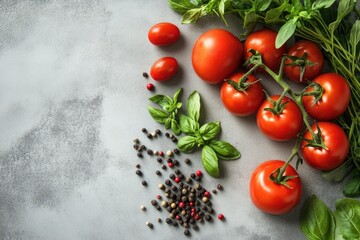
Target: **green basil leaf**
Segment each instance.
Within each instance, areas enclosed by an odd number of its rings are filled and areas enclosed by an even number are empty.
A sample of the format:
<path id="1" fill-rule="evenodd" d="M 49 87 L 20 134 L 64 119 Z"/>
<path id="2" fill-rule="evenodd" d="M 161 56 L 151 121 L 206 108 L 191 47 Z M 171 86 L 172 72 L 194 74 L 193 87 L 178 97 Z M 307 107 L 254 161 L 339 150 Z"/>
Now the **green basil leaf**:
<path id="1" fill-rule="evenodd" d="M 350 32 L 350 39 L 349 41 L 353 49 L 353 52 L 356 52 L 357 46 L 359 44 L 360 40 L 360 20 L 356 20 L 352 27 L 351 31 Z"/>
<path id="2" fill-rule="evenodd" d="M 179 125 L 175 119 L 172 119 L 171 122 L 171 128 L 173 132 L 175 135 L 179 135 L 181 132 L 180 126 Z"/>
<path id="3" fill-rule="evenodd" d="M 265 11 L 270 5 L 272 1 L 270 0 L 258 0 L 254 2 L 256 3 L 256 9 L 259 11 Z"/>
<path id="4" fill-rule="evenodd" d="M 218 135 L 221 130 L 220 123 L 219 121 L 215 122 L 210 122 L 203 125 L 199 130 L 199 132 L 201 136 L 204 140 L 209 140 L 214 138 Z"/>
<path id="5" fill-rule="evenodd" d="M 321 9 L 324 8 L 328 8 L 337 0 L 316 0 L 312 5 L 312 9 L 315 10 Z"/>
<path id="6" fill-rule="evenodd" d="M 287 2 L 282 3 L 279 7 L 270 9 L 266 12 L 265 19 L 265 23 L 269 23 L 267 24 L 274 23 L 278 23 L 280 19 L 280 17 L 284 11 L 284 10 L 288 4 Z"/>
<path id="7" fill-rule="evenodd" d="M 202 150 L 202 163 L 204 167 L 204 168 L 209 175 L 213 177 L 219 177 L 219 173 L 218 160 L 217 156 L 214 150 L 210 147 L 206 145 L 205 145 Z"/>
<path id="8" fill-rule="evenodd" d="M 280 29 L 277 35 L 275 43 L 276 48 L 280 48 L 294 33 L 296 29 L 296 26 L 298 18 L 296 16 L 295 18 L 288 20 Z"/>
<path id="9" fill-rule="evenodd" d="M 308 239 L 313 240 L 325 239 L 328 240 L 333 240 L 335 236 L 335 222 L 334 217 L 332 213 L 328 207 L 318 198 L 314 195 L 307 200 L 306 200 L 300 211 L 300 226 L 302 231 Z"/>
<path id="10" fill-rule="evenodd" d="M 169 129 L 171 127 L 172 117 L 171 119 L 170 117 L 166 119 L 164 125 L 165 129 Z"/>
<path id="11" fill-rule="evenodd" d="M 169 106 L 173 104 L 173 100 L 169 97 L 165 95 L 160 94 L 156 94 L 158 95 L 155 95 L 149 98 L 149 100 L 163 107 L 164 108 Z"/>
<path id="12" fill-rule="evenodd" d="M 196 145 L 196 138 L 192 136 L 185 136 L 181 138 L 180 138 L 178 142 L 178 147 L 181 152 L 190 153 L 193 151 Z"/>
<path id="13" fill-rule="evenodd" d="M 215 140 L 211 140 L 213 141 L 210 141 L 209 145 L 216 153 L 219 158 L 225 160 L 234 160 L 240 158 L 241 156 L 240 152 L 233 146 L 229 143 L 224 141 Z"/>
<path id="14" fill-rule="evenodd" d="M 339 3 L 339 5 L 337 11 L 337 17 L 335 21 L 329 24 L 329 29 L 331 33 L 335 33 L 334 32 L 338 27 L 341 22 L 345 16 L 352 12 L 354 6 L 353 4 L 353 0 L 341 0 Z"/>
<path id="15" fill-rule="evenodd" d="M 253 24 L 257 23 L 258 16 L 255 12 L 251 11 L 247 12 L 245 12 L 244 20 L 243 24 L 244 28 L 252 27 Z"/>
<path id="16" fill-rule="evenodd" d="M 193 8 L 196 7 L 190 0 L 168 0 L 168 5 L 169 3 L 170 8 L 179 13 L 184 13 Z"/>
<path id="17" fill-rule="evenodd" d="M 185 115 L 181 114 L 179 118 L 179 122 L 181 131 L 185 133 L 186 134 L 193 134 L 197 131 L 199 130 L 199 126 L 198 122 L 197 122 L 193 119 Z"/>
<path id="18" fill-rule="evenodd" d="M 150 114 L 155 121 L 159 123 L 164 124 L 169 116 L 170 115 L 166 112 L 159 109 L 154 108 L 150 106 L 148 106 L 148 110 Z"/>
<path id="19" fill-rule="evenodd" d="M 355 169 L 350 175 L 349 178 L 345 184 L 343 192 L 345 196 L 350 197 L 356 197 L 360 196 L 360 171 L 359 169 Z"/>
<path id="20" fill-rule="evenodd" d="M 173 97 L 173 101 L 174 103 L 178 103 L 179 98 L 182 92 L 182 88 L 178 89 L 175 93 Z"/>
<path id="21" fill-rule="evenodd" d="M 202 16 L 203 8 L 194 8 L 196 9 L 191 9 L 185 12 L 185 13 L 182 18 L 182 22 L 183 24 L 187 24 L 194 23 Z"/>
<path id="22" fill-rule="evenodd" d="M 186 106 L 188 114 L 188 116 L 198 122 L 200 117 L 200 107 L 201 109 L 200 97 L 199 93 L 196 91 L 194 91 L 189 95 Z"/>
<path id="23" fill-rule="evenodd" d="M 336 168 L 330 171 L 323 171 L 322 173 L 322 177 L 326 179 L 327 181 L 332 182 L 338 182 L 342 181 L 347 174 L 348 174 L 349 170 L 352 166 L 352 161 L 345 161 L 343 164 Z"/>
<path id="24" fill-rule="evenodd" d="M 336 201 L 336 208 L 334 212 L 336 223 L 336 231 L 337 235 L 341 235 L 343 239 L 360 239 L 360 201 L 353 199 L 340 199 Z"/>

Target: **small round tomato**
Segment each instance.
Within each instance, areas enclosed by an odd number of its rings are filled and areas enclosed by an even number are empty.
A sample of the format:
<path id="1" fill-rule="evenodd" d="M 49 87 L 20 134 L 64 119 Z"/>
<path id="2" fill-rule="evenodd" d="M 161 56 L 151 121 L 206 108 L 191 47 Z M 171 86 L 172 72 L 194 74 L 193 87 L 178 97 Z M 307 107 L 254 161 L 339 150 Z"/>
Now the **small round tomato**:
<path id="1" fill-rule="evenodd" d="M 304 72 L 301 80 L 300 78 L 301 68 L 299 65 L 287 65 L 293 63 L 293 60 L 287 59 L 285 62 L 284 72 L 289 79 L 295 82 L 304 82 L 309 81 L 313 79 L 320 74 L 323 68 L 324 62 L 324 57 L 319 47 L 313 42 L 306 40 L 301 40 L 292 45 L 288 51 L 287 55 L 296 57 L 300 58 L 297 60 L 300 64 L 304 64 Z M 306 66 L 306 62 L 310 62 L 311 65 L 307 65 Z M 301 58 L 306 57 L 303 59 Z"/>
<path id="2" fill-rule="evenodd" d="M 338 167 L 345 161 L 348 154 L 349 148 L 349 141 L 343 129 L 334 123 L 330 122 L 317 122 L 318 126 L 321 132 L 321 137 L 327 149 L 322 148 L 320 147 L 308 146 L 309 142 L 304 140 L 301 145 L 301 150 L 304 160 L 312 167 L 321 170 L 332 170 Z M 307 130 L 304 135 L 304 139 L 311 140 L 313 139 L 311 133 Z M 315 124 L 311 127 L 315 134 L 319 133 Z"/>
<path id="3" fill-rule="evenodd" d="M 176 42 L 180 37 L 180 32 L 179 28 L 175 25 L 171 23 L 167 22 L 163 22 L 153 25 L 148 32 L 148 38 L 151 43 L 157 46 L 164 46 L 172 44 Z"/>
<path id="4" fill-rule="evenodd" d="M 277 183 L 270 179 L 271 174 L 279 168 L 281 168 L 286 162 L 279 160 L 270 160 L 261 164 L 256 168 L 252 174 L 250 182 L 250 193 L 251 199 L 254 205 L 259 209 L 264 212 L 271 214 L 283 214 L 288 212 L 294 208 L 299 202 L 301 198 L 302 190 L 302 186 L 300 178 L 298 174 L 294 168 L 290 165 L 287 166 L 283 176 L 298 176 L 285 181 L 288 187 L 281 184 Z"/>
<path id="5" fill-rule="evenodd" d="M 168 80 L 173 77 L 176 73 L 178 69 L 178 63 L 176 59 L 172 57 L 163 57 L 154 62 L 150 70 L 150 74 L 153 79 L 157 81 L 164 81 Z"/>
<path id="6" fill-rule="evenodd" d="M 259 129 L 268 137 L 273 140 L 280 141 L 286 141 L 297 137 L 297 135 L 301 130 L 303 124 L 301 111 L 294 101 L 288 97 L 284 97 L 280 103 L 285 104 L 281 112 L 276 114 L 268 109 L 273 107 L 273 105 L 267 98 L 260 107 L 257 114 L 257 124 Z M 270 97 L 273 101 L 277 101 L 280 97 L 279 95 L 275 95 Z"/>
<path id="7" fill-rule="evenodd" d="M 329 121 L 335 119 L 345 112 L 349 104 L 351 95 L 350 88 L 346 80 L 341 76 L 335 73 L 326 73 L 320 75 L 313 80 L 313 82 L 317 83 L 323 88 L 323 92 L 321 97 L 314 105 L 315 97 L 313 96 L 303 96 L 302 101 L 305 108 L 309 115 L 314 118 L 318 120 L 325 121 Z M 314 87 L 310 87 L 306 90 L 306 94 L 307 93 L 314 90 Z"/>
<path id="8" fill-rule="evenodd" d="M 252 114 L 256 112 L 263 101 L 265 97 L 262 84 L 257 80 L 255 76 L 249 75 L 246 80 L 243 84 L 243 89 L 236 89 L 227 82 L 224 82 L 221 88 L 220 92 L 220 96 L 223 103 L 227 110 L 236 115 L 241 116 L 246 116 Z M 230 78 L 234 83 L 238 83 L 240 79 L 244 74 L 242 73 L 234 73 Z"/>
<path id="9" fill-rule="evenodd" d="M 216 84 L 221 82 L 232 74 L 241 63 L 243 52 L 243 47 L 241 42 L 238 38 L 228 31 L 221 29 L 212 29 L 202 34 L 195 43 L 192 52 L 192 64 L 195 71 L 200 78 L 206 82 L 212 84 Z"/>
<path id="10" fill-rule="evenodd" d="M 269 29 L 261 29 L 250 34 L 245 41 L 244 46 L 245 60 L 249 59 L 253 54 L 248 50 L 253 49 L 259 52 L 262 56 L 263 63 L 267 66 L 274 71 L 278 71 L 281 63 L 281 60 L 286 51 L 286 45 L 281 46 L 278 50 L 275 46 L 275 40 L 278 33 Z"/>

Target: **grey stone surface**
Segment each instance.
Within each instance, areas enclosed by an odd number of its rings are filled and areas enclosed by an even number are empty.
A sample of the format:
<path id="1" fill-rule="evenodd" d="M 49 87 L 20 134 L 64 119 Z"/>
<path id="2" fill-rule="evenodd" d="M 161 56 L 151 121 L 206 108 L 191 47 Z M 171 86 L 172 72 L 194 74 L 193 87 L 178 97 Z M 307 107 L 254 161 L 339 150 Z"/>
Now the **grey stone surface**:
<path id="1" fill-rule="evenodd" d="M 157 212 L 149 203 L 159 192 L 157 185 L 169 174 L 169 169 L 160 177 L 154 175 L 159 166 L 154 159 L 147 156 L 142 160 L 138 160 L 132 146 L 132 140 L 136 137 L 152 148 L 172 149 L 176 147 L 163 137 L 149 142 L 141 132 L 142 126 L 152 130 L 163 127 L 153 122 L 147 111 L 148 99 L 152 94 L 144 88 L 149 81 L 142 77 L 142 71 L 148 71 L 152 63 L 160 57 L 169 55 L 177 58 L 181 68 L 175 79 L 165 83 L 155 83 L 157 93 L 173 94 L 177 88 L 184 87 L 184 97 L 196 89 L 200 92 L 203 102 L 202 120 L 220 120 L 223 128 L 221 137 L 234 144 L 243 153 L 240 160 L 220 163 L 222 178 L 214 179 L 208 176 L 204 176 L 204 185 L 210 190 L 220 183 L 226 188 L 213 199 L 215 208 L 226 216 L 226 222 L 215 221 L 201 226 L 200 231 L 191 233 L 194 239 L 304 239 L 298 224 L 300 205 L 290 213 L 280 216 L 273 216 L 262 213 L 253 206 L 249 197 L 249 178 L 253 169 L 260 163 L 269 159 L 286 159 L 293 144 L 274 142 L 263 137 L 256 127 L 254 116 L 243 118 L 234 117 L 224 109 L 219 98 L 219 86 L 206 85 L 194 73 L 190 60 L 192 45 L 201 33 L 212 28 L 225 26 L 216 19 L 209 18 L 194 25 L 180 25 L 181 16 L 170 10 L 165 0 L 144 0 L 14 1 L 6 0 L 0 2 L 0 204 L 0 239 L 169 239 L 184 239 L 183 230 L 172 228 L 156 222 L 157 217 L 165 218 L 165 212 Z M 336 199 L 342 197 L 340 184 L 335 185 L 325 182 L 317 172 L 304 164 L 299 170 L 304 187 L 302 202 L 310 195 L 315 193 L 333 208 Z M 181 39 L 174 46 L 159 48 L 150 44 L 147 39 L 147 31 L 152 25 L 162 21 L 177 23 L 181 31 Z M 183 154 L 178 158 L 191 157 L 193 164 L 189 167 L 182 164 L 183 173 L 202 169 L 199 152 L 188 156 Z M 149 186 L 144 188 L 135 172 L 135 163 L 140 163 Z M 241 33 L 241 24 L 237 18 L 229 18 L 229 29 L 235 33 Z M 265 77 L 263 83 L 272 94 L 278 91 Z M 152 221 L 155 227 L 152 231 L 145 225 L 145 221 Z M 147 212 L 140 211 L 140 205 L 147 205 Z"/>

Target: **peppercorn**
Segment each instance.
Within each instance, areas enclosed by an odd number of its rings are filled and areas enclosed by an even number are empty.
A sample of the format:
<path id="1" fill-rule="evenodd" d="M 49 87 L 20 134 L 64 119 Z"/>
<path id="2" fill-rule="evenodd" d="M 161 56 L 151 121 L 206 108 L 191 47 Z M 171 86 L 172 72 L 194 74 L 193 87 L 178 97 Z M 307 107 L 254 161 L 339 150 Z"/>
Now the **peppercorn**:
<path id="1" fill-rule="evenodd" d="M 160 167 L 164 170 L 166 170 L 167 166 L 166 168 L 166 164 L 165 166 L 164 164 Z"/>
<path id="2" fill-rule="evenodd" d="M 165 196 L 166 198 L 170 198 L 170 194 L 168 193 L 166 193 Z"/>
<path id="3" fill-rule="evenodd" d="M 208 211 L 211 215 L 212 214 L 215 212 L 213 208 L 209 208 Z"/>
<path id="4" fill-rule="evenodd" d="M 157 135 L 160 135 L 161 133 L 160 129 L 156 129 L 155 132 Z"/>
<path id="5" fill-rule="evenodd" d="M 207 208 L 204 204 L 201 208 L 202 210 L 207 211 Z"/>
<path id="6" fill-rule="evenodd" d="M 141 158 L 143 157 L 142 153 L 138 152 L 137 155 L 140 159 Z"/>
<path id="7" fill-rule="evenodd" d="M 218 190 L 223 190 L 223 186 L 220 184 L 218 184 L 217 187 Z"/>
<path id="8" fill-rule="evenodd" d="M 205 191 L 204 194 L 205 197 L 210 198 L 211 194 L 207 191 Z"/>
<path id="9" fill-rule="evenodd" d="M 156 198 L 160 200 L 162 199 L 161 195 L 157 194 L 159 195 L 156 195 Z"/>
<path id="10" fill-rule="evenodd" d="M 166 187 L 162 184 L 159 184 L 159 189 L 164 190 L 165 188 Z"/>
<path id="11" fill-rule="evenodd" d="M 185 195 L 187 192 L 187 191 L 184 187 L 181 192 L 183 192 L 181 193 Z"/>
<path id="12" fill-rule="evenodd" d="M 165 183 L 167 186 L 171 186 L 172 184 L 170 180 L 168 178 L 167 180 L 166 178 Z"/>
<path id="13" fill-rule="evenodd" d="M 201 170 L 197 170 L 195 173 L 197 177 L 198 176 L 201 177 L 202 175 L 202 171 Z"/>
<path id="14" fill-rule="evenodd" d="M 174 173 L 178 175 L 181 174 L 181 171 L 178 169 L 177 169 L 173 172 L 176 172 Z"/>
<path id="15" fill-rule="evenodd" d="M 148 149 L 147 152 L 148 155 L 152 156 L 153 155 L 153 151 L 150 149 Z"/>
<path id="16" fill-rule="evenodd" d="M 140 176 L 142 176 L 142 172 L 140 170 L 136 170 L 136 172 L 135 173 Z"/>
<path id="17" fill-rule="evenodd" d="M 171 188 L 172 191 L 177 191 L 179 189 L 174 185 L 172 185 Z"/>
<path id="18" fill-rule="evenodd" d="M 146 85 L 146 88 L 150 91 L 154 90 L 155 86 L 151 83 L 150 83 Z"/>
<path id="19" fill-rule="evenodd" d="M 166 155 L 169 157 L 171 157 L 173 154 L 174 153 L 170 150 L 167 150 Z"/>
<path id="20" fill-rule="evenodd" d="M 173 221 L 169 218 L 166 218 L 165 222 L 168 224 L 171 224 L 172 222 Z"/>
<path id="21" fill-rule="evenodd" d="M 153 228 L 153 224 L 150 222 L 146 222 L 146 224 L 149 228 Z"/>
<path id="22" fill-rule="evenodd" d="M 200 181 L 202 179 L 198 176 L 197 176 L 193 179 L 196 181 Z"/>
<path id="23" fill-rule="evenodd" d="M 184 231 L 184 235 L 189 236 L 190 235 L 190 231 L 187 229 Z"/>
<path id="24" fill-rule="evenodd" d="M 218 214 L 218 219 L 220 220 L 224 220 L 224 218 L 225 218 L 223 214 L 219 213 L 221 214 Z"/>
<path id="25" fill-rule="evenodd" d="M 140 143 L 139 139 L 136 138 L 132 141 L 136 144 L 139 144 Z"/>
<path id="26" fill-rule="evenodd" d="M 158 155 L 158 151 L 156 149 L 154 152 L 154 155 Z"/>
<path id="27" fill-rule="evenodd" d="M 171 135 L 167 132 L 166 131 L 165 136 L 169 138 L 170 136 Z"/>
<path id="28" fill-rule="evenodd" d="M 165 201 L 162 201 L 161 206 L 163 207 L 167 207 L 168 205 L 169 204 Z"/>
<path id="29" fill-rule="evenodd" d="M 168 165 L 171 169 L 172 168 L 174 167 L 174 164 L 171 162 L 169 162 Z"/>
<path id="30" fill-rule="evenodd" d="M 184 186 L 183 182 L 180 182 L 178 183 L 179 187 L 183 187 Z"/>
<path id="31" fill-rule="evenodd" d="M 140 168 L 141 167 L 140 164 L 136 164 L 136 168 Z"/>
<path id="32" fill-rule="evenodd" d="M 174 181 L 177 183 L 178 183 L 182 180 L 178 177 L 175 177 Z"/>
<path id="33" fill-rule="evenodd" d="M 202 188 L 201 184 L 197 183 L 195 186 L 196 191 L 197 190 L 201 190 Z"/>
<path id="34" fill-rule="evenodd" d="M 162 158 L 158 157 L 157 160 L 157 162 L 162 163 Z"/>
<path id="35" fill-rule="evenodd" d="M 161 207 L 158 205 L 157 204 L 156 209 L 159 211 L 161 211 Z"/>
<path id="36" fill-rule="evenodd" d="M 211 191 L 215 194 L 218 192 L 216 191 L 218 190 L 214 189 Z"/>
<path id="37" fill-rule="evenodd" d="M 166 188 L 165 191 L 166 193 L 170 193 L 172 191 L 168 188 Z"/>
<path id="38" fill-rule="evenodd" d="M 185 182 L 187 183 L 191 183 L 192 181 L 193 180 L 189 177 L 186 177 Z"/>
<path id="39" fill-rule="evenodd" d="M 152 132 L 151 135 L 154 139 L 155 138 L 157 137 L 157 134 L 154 132 Z"/>
<path id="40" fill-rule="evenodd" d="M 176 154 L 179 154 L 180 153 L 179 149 L 176 148 L 172 151 Z"/>
<path id="41" fill-rule="evenodd" d="M 178 141 L 176 137 L 172 136 L 174 137 L 171 137 L 171 141 L 175 143 Z"/>
<path id="42" fill-rule="evenodd" d="M 151 200 L 151 204 L 154 206 L 158 205 L 157 201 L 155 200 Z"/>
<path id="43" fill-rule="evenodd" d="M 137 150 L 141 147 L 140 146 L 136 144 L 132 146 L 134 147 L 133 148 L 136 150 Z"/>
<path id="44" fill-rule="evenodd" d="M 173 160 L 170 158 L 169 157 L 166 161 L 168 162 L 166 163 L 173 163 Z"/>
<path id="45" fill-rule="evenodd" d="M 147 72 L 143 72 L 143 74 L 142 74 L 144 78 L 148 78 L 149 76 Z"/>
<path id="46" fill-rule="evenodd" d="M 196 177 L 195 173 L 191 173 L 190 177 L 191 175 L 191 178 L 195 179 L 194 178 Z"/>
<path id="47" fill-rule="evenodd" d="M 172 224 L 175 228 L 176 227 L 178 226 L 178 223 L 175 221 L 173 221 Z"/>
<path id="48" fill-rule="evenodd" d="M 162 223 L 162 219 L 160 218 L 157 219 L 158 223 Z"/>
<path id="49" fill-rule="evenodd" d="M 173 173 L 169 175 L 169 178 L 174 180 L 175 179 L 175 175 Z"/>
<path id="50" fill-rule="evenodd" d="M 141 205 L 140 208 L 141 210 L 145 211 L 146 209 L 147 208 L 143 205 Z"/>
<path id="51" fill-rule="evenodd" d="M 142 128 L 142 132 L 145 133 L 147 133 L 147 129 L 146 128 Z"/>
<path id="52" fill-rule="evenodd" d="M 154 173 L 156 173 L 156 175 L 160 176 L 161 174 L 162 173 L 158 170 Z"/>
<path id="53" fill-rule="evenodd" d="M 159 151 L 159 156 L 162 156 L 160 157 L 164 156 L 164 155 L 163 151 Z"/>
<path id="54" fill-rule="evenodd" d="M 148 133 L 147 136 L 148 139 L 151 139 L 152 137 L 151 133 Z"/>
<path id="55" fill-rule="evenodd" d="M 169 213 L 173 212 L 172 211 L 172 208 L 169 206 L 166 208 Z"/>
<path id="56" fill-rule="evenodd" d="M 189 158 L 185 158 L 184 162 L 187 164 L 190 164 L 191 162 Z"/>

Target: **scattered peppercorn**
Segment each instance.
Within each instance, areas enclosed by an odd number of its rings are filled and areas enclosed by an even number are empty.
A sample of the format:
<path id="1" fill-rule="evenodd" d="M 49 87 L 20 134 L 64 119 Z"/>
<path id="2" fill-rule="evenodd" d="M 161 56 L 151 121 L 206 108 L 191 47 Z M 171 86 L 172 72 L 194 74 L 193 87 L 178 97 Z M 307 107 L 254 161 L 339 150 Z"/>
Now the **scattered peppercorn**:
<path id="1" fill-rule="evenodd" d="M 148 155 L 152 156 L 153 155 L 153 151 L 150 149 L 148 149 L 147 152 Z"/>
<path id="2" fill-rule="evenodd" d="M 155 132 L 157 135 L 161 135 L 161 133 L 160 129 L 156 129 Z"/>
<path id="3" fill-rule="evenodd" d="M 147 182 L 144 180 L 143 179 L 142 184 L 143 186 L 147 186 Z"/>
<path id="4" fill-rule="evenodd" d="M 138 152 L 137 155 L 140 159 L 141 158 L 143 157 L 142 153 Z"/>
<path id="5" fill-rule="evenodd" d="M 178 177 L 175 177 L 174 181 L 177 183 L 178 183 L 182 180 Z"/>
<path id="6" fill-rule="evenodd" d="M 157 219 L 158 223 L 162 223 L 162 219 L 160 218 Z"/>
<path id="7" fill-rule="evenodd" d="M 184 235 L 189 236 L 190 235 L 190 231 L 187 229 L 184 231 Z"/>
<path id="8" fill-rule="evenodd" d="M 223 190 L 223 186 L 220 184 L 218 184 L 217 187 L 218 190 Z"/>
<path id="9" fill-rule="evenodd" d="M 197 177 L 198 176 L 201 177 L 202 175 L 202 171 L 201 170 L 197 170 L 195 173 Z"/>
<path id="10" fill-rule="evenodd" d="M 211 191 L 215 194 L 218 192 L 216 191 L 218 190 L 214 189 Z"/>
<path id="11" fill-rule="evenodd" d="M 172 224 L 172 220 L 170 218 L 166 218 L 165 222 L 168 224 Z"/>
<path id="12" fill-rule="evenodd" d="M 145 133 L 147 133 L 147 129 L 146 128 L 142 128 L 142 132 Z"/>
<path id="13" fill-rule="evenodd" d="M 190 164 L 191 162 L 189 158 L 185 158 L 184 162 L 187 164 Z"/>
<path id="14" fill-rule="evenodd" d="M 223 214 L 219 213 L 221 214 L 218 214 L 218 219 L 220 220 L 224 220 L 224 218 L 225 218 Z"/>
<path id="15" fill-rule="evenodd" d="M 166 165 L 163 164 L 162 167 L 163 170 L 166 170 L 167 166 L 166 168 Z"/>
<path id="16" fill-rule="evenodd" d="M 208 191 L 205 191 L 204 194 L 205 197 L 209 198 L 211 195 Z"/>
<path id="17" fill-rule="evenodd" d="M 150 222 L 146 222 L 146 224 L 149 228 L 153 228 L 153 224 Z"/>
<path id="18" fill-rule="evenodd" d="M 205 220 L 207 221 L 211 221 L 212 218 L 211 215 L 207 214 L 205 216 Z"/>
<path id="19" fill-rule="evenodd" d="M 163 151 L 159 151 L 159 156 L 162 156 L 160 157 L 164 156 L 164 155 Z"/>
<path id="20" fill-rule="evenodd" d="M 151 83 L 150 83 L 146 85 L 146 88 L 150 91 L 154 90 L 155 86 Z"/>
<path id="21" fill-rule="evenodd" d="M 136 168 L 140 168 L 141 167 L 140 164 L 136 164 Z"/>
<path id="22" fill-rule="evenodd" d="M 140 208 L 141 210 L 145 211 L 146 209 L 147 208 L 143 205 L 141 205 Z"/>
<path id="23" fill-rule="evenodd" d="M 179 149 L 176 148 L 172 151 L 176 154 L 179 154 L 180 153 Z"/>
<path id="24" fill-rule="evenodd" d="M 174 164 L 171 162 L 169 162 L 168 165 L 171 169 L 172 168 L 174 167 Z"/>
<path id="25" fill-rule="evenodd" d="M 162 184 L 159 184 L 159 189 L 164 190 L 165 188 L 166 187 Z"/>
<path id="26" fill-rule="evenodd" d="M 173 163 L 176 167 L 177 166 L 179 165 L 179 161 L 178 160 L 174 160 Z"/>
<path id="27" fill-rule="evenodd" d="M 157 160 L 157 162 L 162 163 L 162 158 L 158 157 Z"/>
<path id="28" fill-rule="evenodd" d="M 151 139 L 152 137 L 151 133 L 148 133 L 147 136 L 148 139 Z"/>
<path id="29" fill-rule="evenodd" d="M 143 72 L 143 74 L 142 74 L 144 78 L 148 78 L 149 76 L 147 72 Z"/>
<path id="30" fill-rule="evenodd" d="M 162 173 L 158 170 L 154 173 L 156 173 L 156 175 L 160 176 L 161 174 Z"/>
<path id="31" fill-rule="evenodd" d="M 175 179 L 175 175 L 173 173 L 169 175 L 169 178 L 174 180 Z"/>
<path id="32" fill-rule="evenodd" d="M 139 144 L 140 143 L 139 139 L 135 138 L 137 139 L 134 139 L 133 141 L 135 144 Z"/>
<path id="33" fill-rule="evenodd" d="M 171 137 L 171 141 L 175 143 L 178 141 L 176 137 Z"/>
<path id="34" fill-rule="evenodd" d="M 135 150 L 139 150 L 140 146 L 138 144 L 134 144 L 136 145 L 133 145 L 133 147 Z"/>
<path id="35" fill-rule="evenodd" d="M 136 170 L 136 172 L 135 173 L 140 176 L 142 176 L 142 172 L 140 170 Z"/>
<path id="36" fill-rule="evenodd" d="M 169 157 L 171 157 L 173 154 L 174 153 L 170 150 L 167 150 L 166 155 Z"/>
<path id="37" fill-rule="evenodd" d="M 170 136 L 171 135 L 167 132 L 166 131 L 165 136 L 169 138 Z"/>

